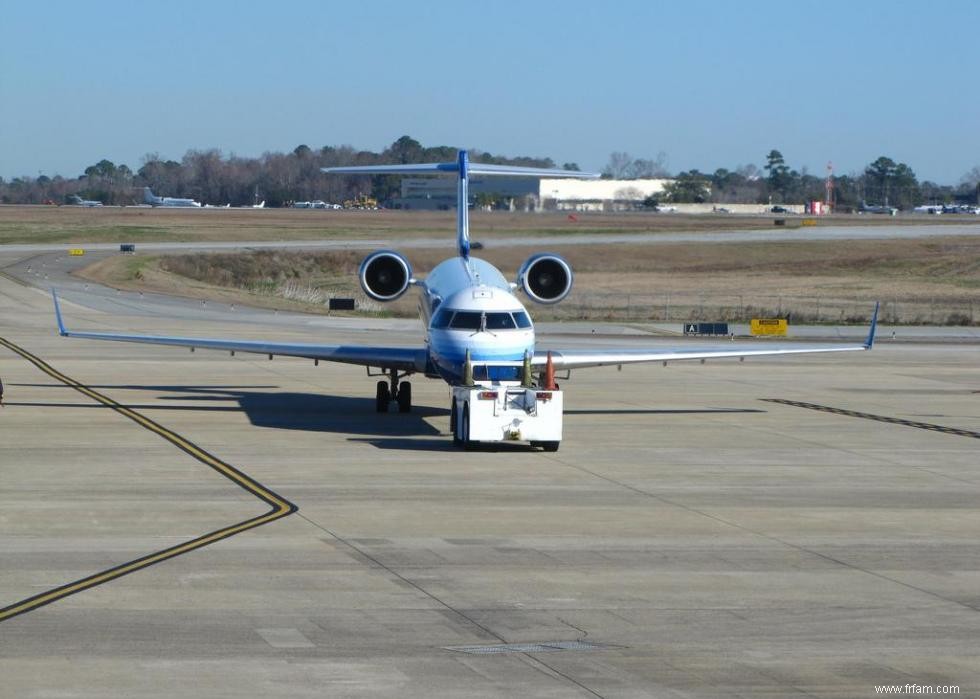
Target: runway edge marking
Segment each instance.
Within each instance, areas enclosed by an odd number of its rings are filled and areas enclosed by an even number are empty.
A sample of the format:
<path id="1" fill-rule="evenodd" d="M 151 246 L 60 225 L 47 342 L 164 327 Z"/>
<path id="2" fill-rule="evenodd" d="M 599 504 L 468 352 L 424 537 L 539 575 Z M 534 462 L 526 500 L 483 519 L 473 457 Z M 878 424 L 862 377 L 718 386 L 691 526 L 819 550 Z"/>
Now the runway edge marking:
<path id="1" fill-rule="evenodd" d="M 886 423 L 938 432 L 940 433 L 980 439 L 980 432 L 899 418 L 891 417 L 798 401 L 783 399 L 768 398 L 761 401 L 803 408 L 845 416 L 872 420 Z"/>
<path id="2" fill-rule="evenodd" d="M 38 357 L 0 336 L 0 344 L 22 357 L 53 378 L 119 413 L 169 442 L 195 459 L 213 469 L 270 506 L 270 510 L 266 513 L 222 528 L 181 543 L 24 599 L 0 609 L 0 622 L 137 571 L 287 516 L 297 511 L 297 506 L 239 470 L 162 425 L 61 373 Z"/>

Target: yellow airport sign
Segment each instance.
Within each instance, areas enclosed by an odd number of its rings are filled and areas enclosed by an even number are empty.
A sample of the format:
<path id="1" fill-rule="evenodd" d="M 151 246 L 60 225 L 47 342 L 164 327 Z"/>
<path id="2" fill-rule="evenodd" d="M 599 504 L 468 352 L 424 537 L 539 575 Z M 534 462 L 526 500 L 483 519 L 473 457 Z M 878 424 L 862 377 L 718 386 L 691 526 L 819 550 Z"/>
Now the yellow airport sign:
<path id="1" fill-rule="evenodd" d="M 818 225 L 816 219 L 809 218 L 811 219 L 802 219 L 801 222 L 801 226 L 806 226 L 810 227 Z"/>
<path id="2" fill-rule="evenodd" d="M 787 319 L 764 319 L 752 318 L 750 324 L 751 335 L 776 335 L 783 336 L 787 335 L 788 323 Z"/>
<path id="3" fill-rule="evenodd" d="M 74 249 L 70 249 L 69 251 L 69 255 L 72 256 L 83 256 L 85 253 L 84 249 L 80 249 L 76 248 Z"/>

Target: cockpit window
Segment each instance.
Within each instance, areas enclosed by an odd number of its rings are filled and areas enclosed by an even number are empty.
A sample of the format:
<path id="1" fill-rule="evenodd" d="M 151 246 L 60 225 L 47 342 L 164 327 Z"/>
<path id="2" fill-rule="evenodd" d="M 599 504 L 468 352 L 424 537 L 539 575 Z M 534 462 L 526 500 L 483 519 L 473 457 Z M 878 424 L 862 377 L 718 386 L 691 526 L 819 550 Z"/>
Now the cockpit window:
<path id="1" fill-rule="evenodd" d="M 491 331 L 498 330 L 507 330 L 515 328 L 515 323 L 510 313 L 502 312 L 492 312 L 487 314 L 486 329 Z"/>
<path id="2" fill-rule="evenodd" d="M 443 308 L 436 313 L 431 322 L 432 329 L 442 329 L 449 328 L 459 330 L 469 330 L 476 331 L 480 330 L 482 311 L 457 311 Z M 518 328 L 528 328 L 532 326 L 530 320 L 525 312 L 521 311 L 512 313 L 508 312 L 486 312 L 486 330 L 490 331 L 511 330 Z"/>
<path id="3" fill-rule="evenodd" d="M 431 327 L 437 329 L 444 329 L 449 327 L 453 312 L 451 309 L 440 309 L 435 315 L 431 323 Z"/>
<path id="4" fill-rule="evenodd" d="M 481 312 L 461 311 L 457 311 L 450 325 L 451 329 L 474 330 L 480 330 Z"/>

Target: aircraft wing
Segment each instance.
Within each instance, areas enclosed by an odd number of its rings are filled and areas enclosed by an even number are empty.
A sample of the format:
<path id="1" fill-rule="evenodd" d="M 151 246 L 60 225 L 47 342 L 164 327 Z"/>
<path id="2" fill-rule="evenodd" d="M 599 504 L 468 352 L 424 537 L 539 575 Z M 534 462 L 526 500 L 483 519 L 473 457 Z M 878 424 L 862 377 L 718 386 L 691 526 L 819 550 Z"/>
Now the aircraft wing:
<path id="1" fill-rule="evenodd" d="M 863 343 L 846 345 L 785 345 L 760 348 L 758 344 L 735 343 L 719 346 L 688 347 L 677 349 L 586 350 L 550 350 L 555 369 L 572 369 L 647 362 L 667 362 L 687 360 L 698 360 L 798 354 L 858 351 L 870 350 L 873 345 L 876 329 L 879 304 L 876 303 L 867 337 Z M 537 352 L 531 361 L 534 367 L 542 367 L 547 363 L 547 353 Z"/>
<path id="2" fill-rule="evenodd" d="M 428 354 L 424 348 L 402 348 L 347 345 L 323 345 L 312 343 L 292 343 L 149 335 L 71 331 L 65 327 L 56 293 L 52 291 L 58 328 L 60 336 L 88 339 L 163 345 L 273 355 L 298 357 L 404 371 L 425 371 Z"/>

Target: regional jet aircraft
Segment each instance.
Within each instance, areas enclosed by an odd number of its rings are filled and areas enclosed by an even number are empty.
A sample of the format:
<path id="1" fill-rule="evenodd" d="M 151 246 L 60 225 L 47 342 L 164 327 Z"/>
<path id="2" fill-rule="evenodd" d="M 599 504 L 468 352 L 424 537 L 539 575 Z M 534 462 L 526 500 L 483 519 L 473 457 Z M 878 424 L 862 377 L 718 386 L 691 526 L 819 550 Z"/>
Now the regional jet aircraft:
<path id="1" fill-rule="evenodd" d="M 150 187 L 143 187 L 143 194 L 144 203 L 156 207 L 200 208 L 202 204 L 192 199 L 188 198 L 161 197 L 153 194 Z"/>
<path id="2" fill-rule="evenodd" d="M 103 205 L 102 201 L 92 200 L 83 200 L 80 196 L 76 195 L 71 195 L 72 205 L 78 206 L 89 207 L 102 207 Z"/>
<path id="3" fill-rule="evenodd" d="M 877 318 L 876 306 L 867 338 L 863 343 L 827 346 L 774 346 L 727 343 L 723 346 L 684 346 L 673 349 L 570 350 L 536 351 L 533 321 L 515 291 L 540 304 L 554 304 L 566 297 L 572 288 L 573 274 L 569 263 L 559 255 L 545 252 L 534 254 L 523 263 L 513 283 L 487 261 L 471 256 L 468 215 L 468 178 L 472 175 L 595 178 L 599 175 L 572 171 L 470 163 L 464 150 L 453 163 L 327 168 L 326 173 L 359 175 L 363 174 L 453 176 L 457 181 L 456 255 L 440 263 L 423 279 L 414 276 L 410 262 L 398 252 L 380 249 L 366 256 L 359 269 L 359 281 L 366 295 L 380 302 L 393 301 L 415 286 L 421 293 L 419 306 L 425 330 L 425 343 L 419 347 L 358 346 L 70 331 L 65 327 L 55 294 L 55 311 L 61 336 L 165 345 L 299 357 L 359 365 L 380 370 L 388 378 L 376 384 L 376 411 L 388 412 L 391 402 L 397 402 L 400 412 L 411 411 L 411 383 L 402 380 L 413 373 L 443 380 L 452 386 L 491 382 L 527 382 L 532 372 L 542 377 L 554 371 L 645 362 L 660 362 L 852 351 L 871 350 Z"/>

